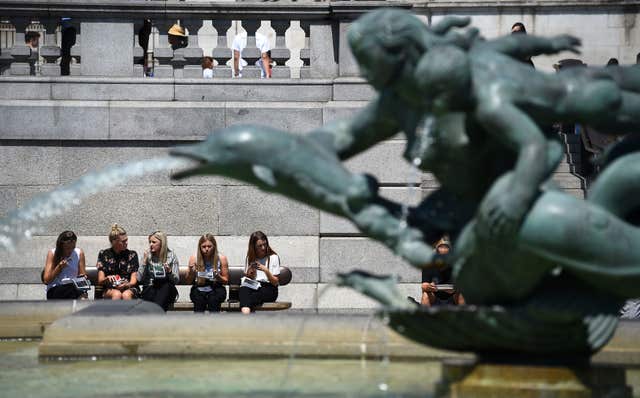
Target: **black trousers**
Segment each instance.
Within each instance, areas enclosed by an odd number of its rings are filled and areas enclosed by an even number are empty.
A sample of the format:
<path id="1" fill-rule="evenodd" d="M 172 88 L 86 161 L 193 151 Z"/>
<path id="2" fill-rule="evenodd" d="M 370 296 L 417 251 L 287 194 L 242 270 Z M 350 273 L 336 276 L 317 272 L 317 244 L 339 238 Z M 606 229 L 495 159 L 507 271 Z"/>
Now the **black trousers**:
<path id="1" fill-rule="evenodd" d="M 220 312 L 221 307 L 221 303 L 225 301 L 227 294 L 225 287 L 220 284 L 214 284 L 212 287 L 212 291 L 208 292 L 199 291 L 197 286 L 192 286 L 190 293 L 190 298 L 194 305 L 194 312 L 203 312 L 208 309 L 211 312 Z"/>
<path id="2" fill-rule="evenodd" d="M 62 285 L 58 285 L 47 290 L 47 300 L 58 299 L 77 299 L 81 296 L 81 292 L 77 290 L 73 284 L 66 284 Z"/>
<path id="3" fill-rule="evenodd" d="M 154 281 L 152 285 L 145 286 L 142 293 L 141 297 L 143 300 L 153 302 L 157 304 L 167 311 L 170 305 L 174 303 L 178 294 L 176 287 L 172 281 L 164 280 L 162 281 Z"/>
<path id="4" fill-rule="evenodd" d="M 266 282 L 261 282 L 261 286 L 257 291 L 247 287 L 240 287 L 239 292 L 240 307 L 248 307 L 252 309 L 256 306 L 268 302 L 275 302 L 278 296 L 278 287 Z"/>

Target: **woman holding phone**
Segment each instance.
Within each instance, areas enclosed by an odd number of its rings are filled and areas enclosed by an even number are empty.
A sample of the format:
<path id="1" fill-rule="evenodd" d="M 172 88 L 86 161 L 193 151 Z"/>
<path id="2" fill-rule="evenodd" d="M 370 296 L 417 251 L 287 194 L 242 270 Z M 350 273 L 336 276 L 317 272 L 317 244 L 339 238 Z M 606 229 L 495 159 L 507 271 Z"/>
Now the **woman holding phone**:
<path id="1" fill-rule="evenodd" d="M 190 294 L 190 298 L 194 305 L 194 312 L 204 312 L 207 308 L 211 313 L 220 312 L 221 304 L 226 298 L 227 293 L 224 285 L 228 283 L 228 262 L 227 257 L 219 253 L 217 243 L 213 234 L 205 234 L 199 238 L 198 245 L 197 254 L 190 256 L 187 282 L 193 283 Z"/>
<path id="2" fill-rule="evenodd" d="M 279 283 L 278 276 L 280 273 L 280 259 L 276 252 L 270 247 L 267 236 L 262 231 L 255 231 L 250 237 L 246 258 L 245 269 L 245 274 L 239 292 L 240 307 L 243 314 L 249 314 L 255 306 L 263 304 L 265 302 L 275 302 L 278 296 L 278 287 Z"/>
<path id="3" fill-rule="evenodd" d="M 78 299 L 83 293 L 69 280 L 81 276 L 85 276 L 85 256 L 83 250 L 76 247 L 77 237 L 73 231 L 64 231 L 58 237 L 56 243 L 56 247 L 50 250 L 47 254 L 43 276 L 43 281 L 47 286 L 47 299 Z"/>

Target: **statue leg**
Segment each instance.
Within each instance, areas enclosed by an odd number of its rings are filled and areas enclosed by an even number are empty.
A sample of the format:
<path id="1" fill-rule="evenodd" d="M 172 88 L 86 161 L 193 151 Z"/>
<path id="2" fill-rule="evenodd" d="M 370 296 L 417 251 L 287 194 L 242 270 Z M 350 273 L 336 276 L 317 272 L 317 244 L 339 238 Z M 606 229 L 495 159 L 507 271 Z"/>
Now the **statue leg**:
<path id="1" fill-rule="evenodd" d="M 556 263 L 575 276 L 601 290 L 607 291 L 619 297 L 640 297 L 640 230 L 616 216 L 603 207 L 596 205 L 590 201 L 582 201 L 560 192 L 550 191 L 542 194 L 531 209 L 519 232 L 516 244 L 520 250 L 531 253 Z"/>
<path id="2" fill-rule="evenodd" d="M 611 213 L 624 220 L 634 223 L 638 220 L 633 219 L 640 208 L 640 204 L 632 199 L 640 197 L 640 184 L 638 184 L 640 176 L 640 153 L 631 153 L 623 156 L 617 159 L 607 166 L 599 176 L 589 192 L 587 200 L 591 203 L 601 206 Z"/>

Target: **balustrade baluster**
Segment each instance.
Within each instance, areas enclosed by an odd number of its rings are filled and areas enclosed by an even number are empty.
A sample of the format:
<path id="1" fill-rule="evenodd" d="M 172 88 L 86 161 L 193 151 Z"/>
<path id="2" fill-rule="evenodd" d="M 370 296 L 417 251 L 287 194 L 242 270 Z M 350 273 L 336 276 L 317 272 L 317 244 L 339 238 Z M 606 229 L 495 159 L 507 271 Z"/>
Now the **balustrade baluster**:
<path id="1" fill-rule="evenodd" d="M 41 66 L 40 71 L 43 76 L 60 76 L 61 72 L 60 65 L 56 63 L 57 59 L 61 57 L 61 51 L 56 42 L 56 31 L 58 24 L 58 18 L 44 18 L 42 22 L 46 30 L 46 34 L 44 38 L 44 42 L 40 49 L 40 55 L 45 61 Z"/>
<path id="2" fill-rule="evenodd" d="M 183 49 L 183 56 L 186 61 L 186 63 L 183 68 L 183 78 L 202 78 L 202 70 L 201 63 L 203 56 L 203 50 L 200 48 L 198 40 L 198 32 L 202 25 L 202 19 L 185 19 L 183 22 L 183 26 L 189 31 L 189 42 L 187 47 Z"/>
<path id="3" fill-rule="evenodd" d="M 16 30 L 14 43 L 11 49 L 11 55 L 13 59 L 10 68 L 10 75 L 31 75 L 32 69 L 29 60 L 31 56 L 31 49 L 25 45 L 25 34 L 27 26 L 32 22 L 27 18 L 15 17 L 10 20 Z"/>
<path id="4" fill-rule="evenodd" d="M 233 60 L 233 56 L 231 48 L 231 42 L 228 41 L 228 34 L 231 29 L 232 24 L 232 20 L 213 20 L 212 23 L 217 32 L 217 44 L 212 52 L 212 56 L 218 64 L 214 72 L 214 77 L 232 77 Z"/>
<path id="5" fill-rule="evenodd" d="M 154 56 L 160 64 L 154 67 L 154 77 L 173 77 L 173 67 L 170 63 L 174 56 L 172 48 L 169 46 L 167 33 L 169 29 L 174 23 L 174 21 L 164 20 L 154 21 L 159 31 L 158 40 L 154 48 Z"/>
<path id="6" fill-rule="evenodd" d="M 256 46 L 255 34 L 260 26 L 260 21 L 254 20 L 242 20 L 242 26 L 247 33 L 247 44 L 242 53 L 242 57 L 248 64 L 242 73 L 244 78 L 260 78 L 260 73 L 259 68 L 255 67 L 255 63 L 261 56 L 260 52 Z"/>
<path id="7" fill-rule="evenodd" d="M 300 21 L 292 20 L 288 28 L 285 33 L 285 46 L 290 50 L 290 57 L 285 63 L 290 69 L 291 78 L 301 78 L 301 68 L 305 65 L 301 57 L 303 49 L 307 46 L 307 37 L 305 32 L 300 25 Z"/>

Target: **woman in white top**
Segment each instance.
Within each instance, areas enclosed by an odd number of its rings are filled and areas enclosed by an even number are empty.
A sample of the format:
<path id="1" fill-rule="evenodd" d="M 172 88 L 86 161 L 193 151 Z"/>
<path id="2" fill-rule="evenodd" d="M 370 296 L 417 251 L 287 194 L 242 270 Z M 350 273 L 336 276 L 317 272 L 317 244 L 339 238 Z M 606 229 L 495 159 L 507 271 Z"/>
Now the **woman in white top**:
<path id="1" fill-rule="evenodd" d="M 167 235 L 161 231 L 155 231 L 148 237 L 149 249 L 144 253 L 141 270 L 138 271 L 138 279 L 143 287 L 141 299 L 156 303 L 166 311 L 175 301 L 178 294 L 175 284 L 179 282 L 179 264 L 176 254 L 167 246 Z"/>
<path id="2" fill-rule="evenodd" d="M 239 291 L 239 296 L 241 311 L 245 314 L 249 314 L 254 307 L 265 302 L 275 302 L 278 296 L 278 287 L 279 283 L 278 276 L 280 273 L 280 260 L 278 255 L 269 245 L 267 236 L 262 231 L 255 231 L 250 237 L 246 259 L 245 268 L 245 276 Z"/>
<path id="3" fill-rule="evenodd" d="M 221 303 L 225 301 L 227 292 L 224 285 L 228 283 L 228 262 L 227 257 L 219 253 L 217 243 L 213 234 L 205 234 L 199 238 L 198 245 L 197 254 L 190 257 L 189 262 L 189 272 L 187 278 L 187 282 L 193 283 L 190 293 L 190 298 L 194 305 L 194 312 L 203 312 L 208 309 L 211 313 L 220 312 L 221 307 Z M 211 273 L 212 279 L 196 276 L 200 272 L 204 272 Z"/>
<path id="4" fill-rule="evenodd" d="M 50 250 L 47 254 L 43 276 L 43 281 L 47 286 L 47 299 L 78 299 L 82 294 L 69 279 L 85 275 L 85 257 L 84 253 L 80 248 L 76 248 L 77 236 L 71 231 L 64 231 L 58 237 L 56 243 L 56 248 Z"/>

